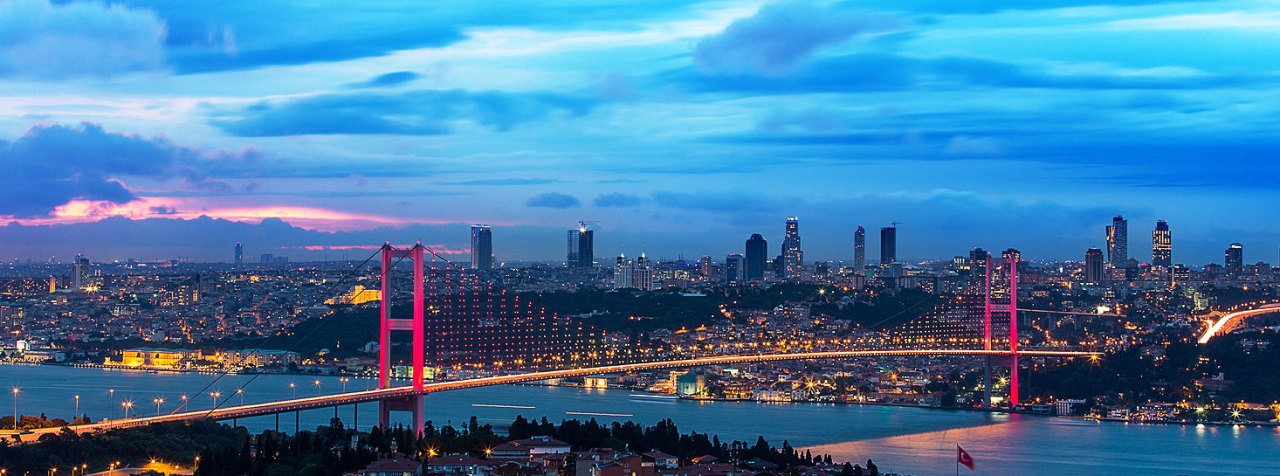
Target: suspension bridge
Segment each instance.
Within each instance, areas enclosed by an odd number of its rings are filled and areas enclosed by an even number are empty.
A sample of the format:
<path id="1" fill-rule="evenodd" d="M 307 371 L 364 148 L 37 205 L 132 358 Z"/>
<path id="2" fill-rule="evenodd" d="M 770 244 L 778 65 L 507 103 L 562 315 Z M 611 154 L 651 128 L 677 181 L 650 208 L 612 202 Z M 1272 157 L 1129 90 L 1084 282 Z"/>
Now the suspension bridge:
<path id="1" fill-rule="evenodd" d="M 143 426 L 155 423 L 202 420 L 232 420 L 270 415 L 333 407 L 365 404 L 378 404 L 378 426 L 389 426 L 391 412 L 411 412 L 414 429 L 420 433 L 424 428 L 423 401 L 430 393 L 574 377 L 734 364 L 898 356 L 965 356 L 986 358 L 986 403 L 990 405 L 990 367 L 993 361 L 1009 365 L 1010 384 L 1008 400 L 1015 408 L 1018 404 L 1018 358 L 1023 357 L 1087 357 L 1100 355 L 1096 352 L 1062 350 L 1020 349 L 1018 345 L 1017 258 L 988 258 L 982 298 L 981 348 L 966 349 L 933 347 L 726 355 L 523 372 L 513 371 L 494 376 L 450 381 L 429 382 L 425 379 L 427 308 L 424 290 L 425 252 L 444 260 L 419 243 L 407 248 L 397 248 L 387 244 L 375 254 L 381 254 L 381 297 L 379 317 L 378 385 L 375 389 L 262 403 L 228 406 L 230 395 L 209 410 L 185 411 L 181 407 L 168 414 L 99 422 L 74 427 L 76 432 L 91 432 L 114 428 Z M 402 260 L 412 260 L 412 316 L 405 318 L 392 316 L 389 273 Z M 392 331 L 406 331 L 413 334 L 410 385 L 396 385 L 392 378 Z"/>

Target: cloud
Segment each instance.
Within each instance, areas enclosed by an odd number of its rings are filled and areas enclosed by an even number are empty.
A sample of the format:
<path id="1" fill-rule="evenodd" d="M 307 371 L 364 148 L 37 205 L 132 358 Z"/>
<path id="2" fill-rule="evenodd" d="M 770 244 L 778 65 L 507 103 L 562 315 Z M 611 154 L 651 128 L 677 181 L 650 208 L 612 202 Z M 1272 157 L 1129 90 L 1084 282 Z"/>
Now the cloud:
<path id="1" fill-rule="evenodd" d="M 298 65 L 384 56 L 398 51 L 444 47 L 466 39 L 472 29 L 525 27 L 533 29 L 566 30 L 582 28 L 596 31 L 633 28 L 637 17 L 656 21 L 686 14 L 690 5 L 700 3 L 688 0 L 622 0 L 610 3 L 609 8 L 583 8 L 583 3 L 575 0 L 529 0 L 505 2 L 502 9 L 482 8 L 467 0 L 441 0 L 428 3 L 394 2 L 371 6 L 324 0 L 307 2 L 268 0 L 241 3 L 156 0 L 118 0 L 124 4 L 143 6 L 156 12 L 170 26 L 166 43 L 172 67 L 180 74 L 252 69 L 280 65 Z"/>
<path id="2" fill-rule="evenodd" d="M 877 52 L 869 52 L 828 57 L 797 64 L 787 74 L 777 75 L 737 72 L 706 75 L 691 67 L 668 71 L 657 76 L 658 82 L 680 84 L 695 92 L 736 92 L 755 95 L 828 93 L 911 90 L 916 92 L 964 89 L 975 87 L 1071 89 L 1078 90 L 1193 90 L 1275 83 L 1278 77 L 1245 73 L 1218 74 L 1187 70 L 1170 71 L 1166 69 L 1146 70 L 1085 71 L 1075 72 L 1048 69 L 1040 66 L 958 55 L 919 57 Z"/>
<path id="3" fill-rule="evenodd" d="M 228 186 L 205 172 L 205 163 L 252 159 L 257 153 L 251 150 L 240 154 L 224 151 L 208 152 L 175 144 L 163 137 L 147 138 L 138 135 L 107 132 L 99 124 L 83 123 L 77 126 L 54 125 L 37 125 L 14 142 L 0 142 L 0 165 L 7 173 L 0 175 L 0 215 L 23 218 L 49 216 L 55 208 L 76 199 L 122 204 L 138 198 L 119 178 L 129 176 L 154 178 L 162 181 L 176 179 L 182 187 L 206 190 L 225 190 Z"/>
<path id="4" fill-rule="evenodd" d="M 377 76 L 366 81 L 349 84 L 348 87 L 357 89 L 364 88 L 374 88 L 398 86 L 418 79 L 420 75 L 410 71 L 398 71 L 384 74 Z"/>
<path id="5" fill-rule="evenodd" d="M 781 72 L 817 48 L 842 41 L 856 35 L 887 30 L 895 26 L 895 21 L 883 16 L 839 10 L 835 8 L 820 6 L 805 0 L 790 0 L 763 5 L 752 17 L 739 20 L 729 25 L 722 33 L 704 38 L 696 46 L 693 54 L 694 62 L 706 72 L 739 72 L 747 70 L 769 73 Z"/>
<path id="6" fill-rule="evenodd" d="M 531 198 L 526 202 L 526 206 L 533 207 L 562 208 L 577 207 L 581 202 L 574 196 L 553 192 L 548 192 Z"/>
<path id="7" fill-rule="evenodd" d="M 443 185 L 468 185 L 491 186 L 537 185 L 557 183 L 563 182 L 559 179 L 537 178 L 508 178 L 504 179 L 482 179 L 452 182 L 447 182 Z"/>
<path id="8" fill-rule="evenodd" d="M 221 111 L 211 120 L 212 124 L 235 136 L 274 136 L 348 134 L 436 135 L 449 133 L 453 121 L 469 121 L 500 131 L 509 130 L 518 124 L 547 118 L 556 114 L 578 116 L 588 113 L 595 105 L 594 100 L 552 93 L 509 93 L 493 91 L 475 92 L 460 90 L 419 90 L 397 93 L 360 92 L 356 93 L 333 93 L 274 102 L 266 101 L 232 111 Z"/>
<path id="9" fill-rule="evenodd" d="M 46 79 L 58 79 L 77 76 L 109 76 L 122 73 L 162 69 L 165 61 L 164 41 L 166 34 L 165 24 L 150 11 L 133 9 L 118 5 L 109 6 L 98 3 L 68 3 L 55 5 L 45 0 L 12 0 L 0 3 L 0 75 Z"/>
<path id="10" fill-rule="evenodd" d="M 610 193 L 597 196 L 593 201 L 593 205 L 597 207 L 635 207 L 642 204 L 647 200 L 643 197 L 622 193 Z"/>

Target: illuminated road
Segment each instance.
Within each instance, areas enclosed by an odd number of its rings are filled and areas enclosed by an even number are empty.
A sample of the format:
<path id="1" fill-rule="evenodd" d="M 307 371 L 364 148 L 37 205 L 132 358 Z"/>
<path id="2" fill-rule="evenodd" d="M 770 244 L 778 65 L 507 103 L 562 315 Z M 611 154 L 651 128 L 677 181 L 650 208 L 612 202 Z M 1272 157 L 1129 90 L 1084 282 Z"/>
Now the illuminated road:
<path id="1" fill-rule="evenodd" d="M 1248 310 L 1233 312 L 1225 315 L 1211 325 L 1198 341 L 1201 344 L 1205 344 L 1231 322 L 1239 318 L 1271 312 L 1280 311 L 1280 303 L 1272 303 Z"/>
<path id="2" fill-rule="evenodd" d="M 427 394 L 435 392 L 563 378 L 653 370 L 684 368 L 711 365 L 781 361 L 858 358 L 863 357 L 927 355 L 944 356 L 1007 356 L 1009 352 L 1001 350 L 971 350 L 934 349 L 930 350 L 873 350 L 720 356 L 681 360 L 639 363 L 587 368 L 524 373 L 455 381 L 445 381 L 426 384 L 421 391 L 408 386 L 355 392 L 230 407 L 213 410 L 194 411 L 160 416 L 101 422 L 75 427 L 76 432 L 90 432 L 112 428 L 141 426 L 153 423 L 195 420 L 227 420 L 378 401 Z M 1023 356 L 1077 357 L 1098 355 L 1098 352 L 1048 351 L 1027 350 L 1018 353 Z"/>

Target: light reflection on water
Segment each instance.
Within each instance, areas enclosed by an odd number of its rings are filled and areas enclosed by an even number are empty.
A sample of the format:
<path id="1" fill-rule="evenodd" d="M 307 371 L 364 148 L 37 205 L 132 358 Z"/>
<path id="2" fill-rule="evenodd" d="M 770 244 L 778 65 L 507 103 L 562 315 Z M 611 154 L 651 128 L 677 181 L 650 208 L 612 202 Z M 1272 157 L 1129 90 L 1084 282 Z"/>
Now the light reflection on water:
<path id="1" fill-rule="evenodd" d="M 450 422 L 462 426 L 472 415 L 500 430 L 516 416 L 553 421 L 594 418 L 603 422 L 632 420 L 647 425 L 671 417 L 683 432 L 716 433 L 722 441 L 742 440 L 751 443 L 761 434 L 777 447 L 785 440 L 795 447 L 833 455 L 838 460 L 875 460 L 880 468 L 906 474 L 955 474 L 955 446 L 958 442 L 975 458 L 978 470 L 967 474 L 1114 474 L 1128 476 L 1152 474 L 1280 474 L 1280 430 L 1269 428 L 1122 424 L 1030 416 L 893 407 L 821 404 L 760 404 L 748 402 L 700 402 L 670 399 L 666 396 L 617 390 L 516 386 L 503 386 L 437 393 L 427 396 L 425 414 L 437 426 Z M 143 372 L 37 366 L 0 366 L 0 385 L 21 385 L 20 409 L 23 414 L 46 412 L 49 417 L 69 418 L 74 412 L 73 395 L 81 395 L 80 408 L 98 420 L 108 414 L 109 397 L 105 388 L 116 388 L 113 413 L 120 416 L 119 402 L 127 397 L 137 402 L 135 409 L 149 415 L 156 411 L 150 400 L 158 395 L 167 399 L 162 411 L 172 410 L 181 392 L 191 393 L 193 410 L 210 408 L 209 396 L 194 394 L 214 377 L 200 374 L 155 374 Z M 317 394 L 311 376 L 262 375 L 245 390 L 245 404 L 290 398 L 289 382 L 296 382 L 297 397 Z M 321 408 L 296 414 L 301 429 L 327 424 L 336 411 Z M 231 375 L 210 389 L 229 395 L 250 377 Z M 359 405 L 359 427 L 367 430 L 376 420 L 376 404 Z M 275 427 L 275 417 L 269 416 L 237 421 L 255 432 Z M 335 377 L 321 377 L 320 393 L 339 393 L 342 387 Z M 351 379 L 347 391 L 364 390 L 377 384 L 373 379 Z M 348 406 L 337 411 L 346 426 L 353 424 L 353 408 Z M 295 414 L 280 416 L 280 430 L 294 429 Z M 395 423 L 408 424 L 408 414 L 393 413 Z M 634 415 L 629 417 L 610 417 L 605 414 Z M 601 414 L 586 416 L 569 412 Z"/>

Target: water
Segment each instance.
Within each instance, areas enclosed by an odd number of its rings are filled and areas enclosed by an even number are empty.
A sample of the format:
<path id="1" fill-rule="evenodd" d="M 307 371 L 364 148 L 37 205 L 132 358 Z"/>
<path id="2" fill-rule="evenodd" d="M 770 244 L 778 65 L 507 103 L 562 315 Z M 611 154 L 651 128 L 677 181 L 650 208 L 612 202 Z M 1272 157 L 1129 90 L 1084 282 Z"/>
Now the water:
<path id="1" fill-rule="evenodd" d="M 631 420 L 648 425 L 670 417 L 683 432 L 717 433 L 722 441 L 743 440 L 753 443 L 759 434 L 779 447 L 785 439 L 793 446 L 831 455 L 838 460 L 864 461 L 870 457 L 883 469 L 916 475 L 955 474 L 955 444 L 960 444 L 976 459 L 977 471 L 961 468 L 961 474 L 980 475 L 1038 474 L 1144 475 L 1148 474 L 1229 475 L 1280 474 L 1280 428 L 1119 424 L 1033 416 L 878 406 L 810 404 L 764 404 L 744 402 L 694 402 L 629 391 L 526 386 L 503 386 L 436 393 L 426 398 L 426 417 L 438 426 L 450 423 L 461 426 L 473 415 L 500 428 L 519 414 L 531 419 L 545 417 L 556 423 L 564 419 Z M 122 417 L 121 401 L 132 399 L 135 411 L 147 416 L 157 413 L 153 399 L 164 397 L 161 412 L 174 410 L 184 392 L 190 397 L 189 410 L 210 408 L 209 391 L 220 391 L 238 405 L 235 389 L 251 377 L 229 375 L 200 394 L 196 393 L 213 379 L 214 375 L 161 373 L 43 366 L 0 366 L 0 383 L 19 386 L 19 412 L 69 419 L 75 410 L 75 395 L 80 395 L 80 409 L 98 421 L 110 413 Z M 343 384 L 335 377 L 262 375 L 246 388 L 243 398 L 246 403 L 342 392 Z M 297 424 L 304 429 L 326 424 L 335 414 L 332 408 L 297 413 Z M 276 427 L 276 417 L 268 416 L 237 421 L 254 432 Z M 358 427 L 366 429 L 376 422 L 376 404 L 359 405 Z M 345 385 L 348 391 L 371 389 L 377 381 L 353 378 Z M 279 419 L 280 430 L 294 431 L 295 414 L 283 414 Z M 341 407 L 337 413 L 349 427 L 355 420 L 352 407 Z M 393 414 L 397 422 L 408 423 L 408 413 Z M 4 414 L 12 412 L 10 400 L 0 405 Z M 115 388 L 114 398 L 106 391 Z"/>

